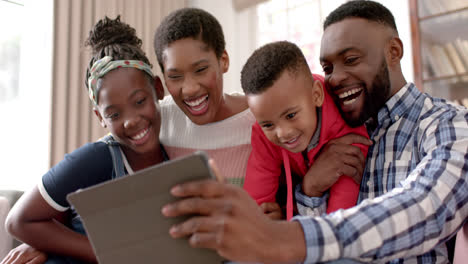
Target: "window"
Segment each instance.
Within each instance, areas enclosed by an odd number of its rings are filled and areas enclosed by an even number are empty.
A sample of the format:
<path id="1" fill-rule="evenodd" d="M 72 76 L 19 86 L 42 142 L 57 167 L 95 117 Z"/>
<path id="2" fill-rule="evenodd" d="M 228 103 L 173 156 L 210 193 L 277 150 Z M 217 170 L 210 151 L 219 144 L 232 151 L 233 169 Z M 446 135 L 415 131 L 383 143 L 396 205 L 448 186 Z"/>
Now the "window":
<path id="1" fill-rule="evenodd" d="M 2 34 L 0 34 L 0 106 L 3 113 L 5 109 L 4 107 L 18 98 L 19 86 L 19 70 L 20 58 L 21 28 L 20 30 L 21 25 L 9 23 L 8 18 L 16 17 L 19 20 L 23 19 L 22 16 L 23 6 L 21 3 L 17 3 L 4 1 L 0 1 L 0 22 L 2 26 Z M 13 25 L 11 26 L 5 26 L 7 25 Z"/>
<path id="2" fill-rule="evenodd" d="M 0 0 L 0 23 L 2 27 L 2 34 L 0 34 L 0 118 L 2 125 L 0 131 L 0 158 L 2 166 L 0 189 L 28 189 L 34 185 L 48 168 L 49 148 L 50 82 L 51 78 L 52 24 L 52 0 L 33 1 L 15 0 Z"/>
<path id="3" fill-rule="evenodd" d="M 257 9 L 258 25 L 258 41 L 257 45 L 260 46 L 273 41 L 286 40 L 293 42 L 300 47 L 308 63 L 310 68 L 313 73 L 322 73 L 322 69 L 319 62 L 321 36 L 323 31 L 322 24 L 324 17 L 327 13 L 323 14 L 324 8 L 330 5 L 334 7 L 345 1 L 338 2 L 334 0 L 332 5 L 328 1 L 314 0 L 272 0 L 265 3 L 258 5 Z"/>
<path id="4" fill-rule="evenodd" d="M 257 6 L 258 34 L 257 47 L 273 41 L 286 40 L 296 43 L 300 47 L 308 62 L 310 68 L 313 73 L 323 74 L 319 60 L 323 21 L 329 13 L 348 0 L 270 0 Z M 408 81 L 413 81 L 411 45 L 411 39 L 409 21 L 409 8 L 407 0 L 376 0 L 388 8 L 394 15 L 400 35 L 404 45 L 405 53 L 401 62 L 403 72 Z"/>

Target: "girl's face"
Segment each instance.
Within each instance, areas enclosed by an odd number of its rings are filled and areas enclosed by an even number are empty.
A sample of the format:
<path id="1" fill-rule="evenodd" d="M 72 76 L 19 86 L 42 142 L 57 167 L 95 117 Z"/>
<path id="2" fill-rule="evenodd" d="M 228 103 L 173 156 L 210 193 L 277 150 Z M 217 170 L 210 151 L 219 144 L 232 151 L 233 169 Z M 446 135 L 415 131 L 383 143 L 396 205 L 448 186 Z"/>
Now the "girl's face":
<path id="1" fill-rule="evenodd" d="M 163 94 L 162 86 L 160 80 L 156 77 L 154 81 L 153 87 L 146 73 L 140 70 L 133 68 L 120 68 L 111 71 L 102 78 L 102 86 L 99 92 L 99 105 L 95 108 L 95 112 L 99 119 L 103 127 L 107 128 L 124 149 L 133 151 L 137 154 L 145 154 L 154 152 L 159 147 L 160 113 L 156 101 L 162 98 Z M 154 97 L 157 94 L 158 98 Z"/>
<path id="2" fill-rule="evenodd" d="M 227 72 L 229 65 L 229 58 L 225 51 L 218 60 L 214 51 L 208 47 L 203 41 L 191 38 L 183 38 L 172 43 L 163 51 L 164 79 L 169 92 L 178 106 L 193 123 L 201 125 L 223 120 L 226 115 L 226 109 L 223 94 L 223 73 Z"/>

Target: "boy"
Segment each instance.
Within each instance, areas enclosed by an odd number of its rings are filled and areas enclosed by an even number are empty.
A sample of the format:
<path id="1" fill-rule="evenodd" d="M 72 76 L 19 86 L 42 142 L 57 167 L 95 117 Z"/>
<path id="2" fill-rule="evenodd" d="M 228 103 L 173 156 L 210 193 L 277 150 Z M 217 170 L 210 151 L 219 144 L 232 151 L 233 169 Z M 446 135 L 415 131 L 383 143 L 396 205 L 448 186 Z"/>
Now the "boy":
<path id="1" fill-rule="evenodd" d="M 244 188 L 259 204 L 275 202 L 283 166 L 285 170 L 287 186 L 287 220 L 293 216 L 293 186 L 291 172 L 303 178 L 302 186 L 306 186 L 308 181 L 307 172 L 322 147 L 330 140 L 351 133 L 367 136 L 367 132 L 363 126 L 352 128 L 345 123 L 331 98 L 324 90 L 323 77 L 311 74 L 306 61 L 301 51 L 295 44 L 285 41 L 268 44 L 256 50 L 246 63 L 241 72 L 242 87 L 247 97 L 248 104 L 257 121 L 252 127 L 252 150 L 249 160 Z M 342 176 L 331 189 L 327 214 L 341 208 L 346 208 L 356 205 L 360 185 L 347 176 Z M 297 196 L 299 214 L 307 214 L 308 210 L 301 202 L 304 198 Z M 365 157 L 367 151 L 367 146 L 359 145 Z M 305 195 L 313 196 L 305 187 L 301 190 Z M 263 208 L 267 212 L 271 209 Z"/>

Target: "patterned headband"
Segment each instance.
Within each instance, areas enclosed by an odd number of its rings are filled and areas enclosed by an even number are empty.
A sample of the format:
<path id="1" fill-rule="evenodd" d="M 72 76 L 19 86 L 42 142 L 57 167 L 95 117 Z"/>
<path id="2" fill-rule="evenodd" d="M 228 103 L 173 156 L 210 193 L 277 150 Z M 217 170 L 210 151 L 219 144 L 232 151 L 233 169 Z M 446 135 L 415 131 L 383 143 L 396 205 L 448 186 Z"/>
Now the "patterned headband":
<path id="1" fill-rule="evenodd" d="M 150 66 L 142 61 L 136 60 L 118 60 L 112 61 L 113 58 L 110 56 L 106 56 L 101 59 L 95 62 L 92 67 L 90 71 L 90 77 L 88 78 L 88 82 L 89 96 L 91 101 L 96 105 L 98 104 L 98 89 L 100 88 L 97 84 L 99 79 L 101 78 L 110 71 L 114 69 L 123 68 L 121 67 L 135 68 L 146 72 L 152 77 L 154 77 Z"/>

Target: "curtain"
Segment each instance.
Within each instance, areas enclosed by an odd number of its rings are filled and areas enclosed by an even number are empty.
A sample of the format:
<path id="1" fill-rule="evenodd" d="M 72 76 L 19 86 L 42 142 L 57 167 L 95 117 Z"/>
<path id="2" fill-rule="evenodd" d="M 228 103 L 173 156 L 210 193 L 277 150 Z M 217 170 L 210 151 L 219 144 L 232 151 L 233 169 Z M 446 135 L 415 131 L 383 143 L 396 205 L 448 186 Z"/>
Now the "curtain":
<path id="1" fill-rule="evenodd" d="M 65 154 L 70 152 L 87 142 L 95 141 L 107 133 L 99 124 L 95 116 L 84 84 L 86 68 L 91 54 L 83 44 L 89 32 L 95 23 L 106 15 L 112 19 L 121 14 L 121 20 L 127 23 L 136 29 L 138 37 L 142 39 L 143 43 L 142 47 L 153 66 L 153 72 L 160 75 L 160 71 L 152 45 L 154 32 L 162 19 L 173 10 L 187 6 L 186 0 L 135 0 L 131 1 L 121 0 L 54 0 L 54 11 L 53 58 L 51 112 L 50 141 L 50 167 L 62 160 Z"/>

